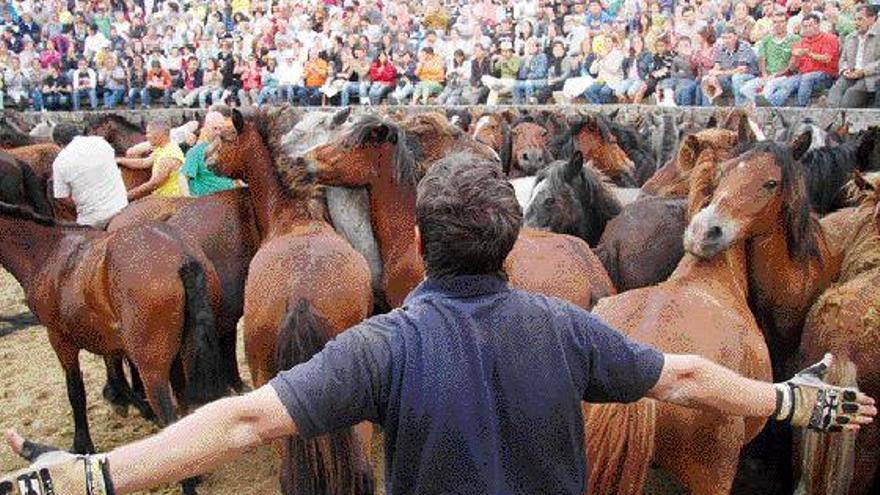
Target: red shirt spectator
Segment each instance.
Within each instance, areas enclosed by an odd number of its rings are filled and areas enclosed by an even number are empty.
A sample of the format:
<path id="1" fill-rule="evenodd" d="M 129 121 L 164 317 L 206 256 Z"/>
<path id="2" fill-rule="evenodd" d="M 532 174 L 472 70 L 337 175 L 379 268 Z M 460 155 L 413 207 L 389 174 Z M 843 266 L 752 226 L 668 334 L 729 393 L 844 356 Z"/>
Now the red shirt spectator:
<path id="1" fill-rule="evenodd" d="M 378 82 L 387 86 L 393 86 L 396 84 L 397 76 L 397 71 L 391 62 L 387 60 L 387 56 L 384 56 L 385 60 L 384 64 L 381 63 L 380 58 L 377 58 L 371 65 L 369 72 L 369 77 L 372 82 Z"/>
<path id="2" fill-rule="evenodd" d="M 799 73 L 803 74 L 820 71 L 825 73 L 835 79 L 838 75 L 839 49 L 839 42 L 837 37 L 833 34 L 818 31 L 815 35 L 807 35 L 793 46 L 792 52 L 794 55 L 799 47 L 807 52 L 797 58 L 796 66 Z M 830 57 L 830 61 L 822 62 L 810 56 L 810 54 L 819 55 L 826 55 Z"/>

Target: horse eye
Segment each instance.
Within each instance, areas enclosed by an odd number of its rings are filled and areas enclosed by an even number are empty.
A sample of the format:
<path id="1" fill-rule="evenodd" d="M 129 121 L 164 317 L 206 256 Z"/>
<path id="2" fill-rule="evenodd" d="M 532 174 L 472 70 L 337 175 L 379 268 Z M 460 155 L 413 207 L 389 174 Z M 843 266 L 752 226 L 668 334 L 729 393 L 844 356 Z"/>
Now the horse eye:
<path id="1" fill-rule="evenodd" d="M 553 197 L 548 197 L 544 199 L 543 203 L 545 207 L 551 207 L 555 205 L 555 198 Z"/>
<path id="2" fill-rule="evenodd" d="M 763 188 L 769 191 L 770 191 L 776 188 L 778 184 L 776 180 L 770 180 L 766 182 L 765 182 L 763 186 Z"/>

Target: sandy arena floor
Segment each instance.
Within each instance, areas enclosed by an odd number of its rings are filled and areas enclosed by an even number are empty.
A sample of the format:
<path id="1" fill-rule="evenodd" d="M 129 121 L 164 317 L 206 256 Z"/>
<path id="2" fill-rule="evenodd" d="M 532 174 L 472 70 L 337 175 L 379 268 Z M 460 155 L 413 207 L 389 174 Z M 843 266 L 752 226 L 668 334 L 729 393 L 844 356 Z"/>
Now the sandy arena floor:
<path id="1" fill-rule="evenodd" d="M 12 426 L 18 429 L 27 437 L 64 448 L 71 448 L 73 435 L 73 422 L 61 368 L 49 344 L 44 326 L 32 325 L 9 333 L 12 327 L 7 321 L 18 315 L 25 316 L 28 312 L 21 287 L 9 273 L 0 268 L 0 432 Z M 107 451 L 119 445 L 142 438 L 157 431 L 154 425 L 144 420 L 131 408 L 128 418 L 117 416 L 99 394 L 106 378 L 103 362 L 99 357 L 84 352 L 80 355 L 88 397 L 88 414 L 92 437 L 98 450 Z M 199 494 L 232 494 L 245 493 L 278 494 L 277 471 L 278 463 L 272 447 L 263 447 L 207 476 L 199 489 Z M 0 449 L 0 473 L 23 467 L 25 463 L 3 445 Z M 177 494 L 181 491 L 176 485 L 144 493 L 157 494 Z M 243 345 L 239 343 L 239 361 L 244 371 Z M 243 371 L 245 381 L 251 377 Z"/>

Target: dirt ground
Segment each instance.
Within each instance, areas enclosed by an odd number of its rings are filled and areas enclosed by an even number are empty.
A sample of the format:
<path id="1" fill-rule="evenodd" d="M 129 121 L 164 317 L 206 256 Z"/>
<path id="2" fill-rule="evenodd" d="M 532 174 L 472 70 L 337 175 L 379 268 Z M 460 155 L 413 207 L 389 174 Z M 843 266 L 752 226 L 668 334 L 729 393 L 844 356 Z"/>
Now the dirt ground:
<path id="1" fill-rule="evenodd" d="M 21 324 L 20 320 L 28 315 L 22 289 L 9 273 L 0 268 L 0 432 L 14 426 L 27 437 L 63 448 L 70 448 L 73 440 L 73 421 L 61 368 L 49 344 L 44 326 Z M 132 408 L 127 419 L 116 415 L 100 395 L 106 377 L 102 359 L 85 352 L 80 355 L 87 392 L 88 414 L 93 441 L 99 451 L 106 451 L 156 432 L 157 428 L 137 415 Z M 272 447 L 263 447 L 205 477 L 199 488 L 199 494 L 231 494 L 246 493 L 279 494 L 277 479 L 278 463 Z M 25 463 L 2 444 L 0 448 L 0 473 L 23 467 Z M 177 494 L 181 491 L 176 485 L 144 493 L 157 494 Z M 239 342 L 239 360 L 242 370 L 246 370 L 242 351 L 243 345 Z M 250 376 L 244 371 L 244 379 L 249 382 Z"/>

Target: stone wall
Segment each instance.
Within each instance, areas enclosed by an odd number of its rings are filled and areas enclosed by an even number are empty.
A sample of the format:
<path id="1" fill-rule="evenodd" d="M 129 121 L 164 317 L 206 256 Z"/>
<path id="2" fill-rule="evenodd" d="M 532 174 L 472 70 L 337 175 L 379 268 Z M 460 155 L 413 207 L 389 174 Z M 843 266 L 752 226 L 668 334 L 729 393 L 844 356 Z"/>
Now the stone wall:
<path id="1" fill-rule="evenodd" d="M 619 110 L 619 118 L 631 121 L 641 114 L 658 114 L 671 113 L 681 116 L 681 119 L 705 123 L 713 113 L 722 109 L 707 107 L 662 107 L 643 105 L 606 105 L 602 106 L 584 105 L 561 106 L 550 105 L 525 107 L 507 106 L 485 107 L 434 107 L 430 106 L 406 107 L 406 111 L 419 112 L 453 109 L 469 110 L 479 112 L 494 109 L 514 109 L 527 112 L 536 112 L 546 110 L 563 112 L 580 111 L 601 111 L 607 113 Z M 880 124 L 880 109 L 870 109 L 783 108 L 756 108 L 755 112 L 756 120 L 763 128 L 771 128 L 779 122 L 776 117 L 781 115 L 786 123 L 792 124 L 808 117 L 824 127 L 832 123 L 839 124 L 845 121 L 853 132 L 869 126 Z M 176 109 L 129 110 L 120 109 L 113 112 L 140 126 L 150 119 L 163 119 L 176 126 L 200 116 L 205 112 L 198 109 Z M 56 121 L 81 121 L 84 115 L 98 115 L 106 112 L 87 112 L 55 112 L 47 114 Z M 43 114 L 35 112 L 25 112 L 21 115 L 25 121 L 34 124 L 40 120 Z M 371 111 L 369 107 L 357 106 L 356 112 Z M 314 110 L 309 108 L 300 108 L 303 112 Z"/>

